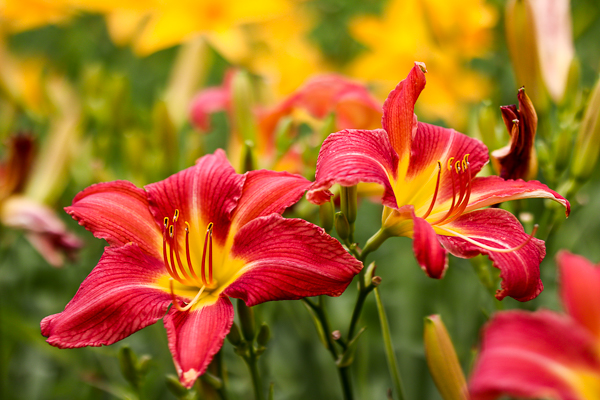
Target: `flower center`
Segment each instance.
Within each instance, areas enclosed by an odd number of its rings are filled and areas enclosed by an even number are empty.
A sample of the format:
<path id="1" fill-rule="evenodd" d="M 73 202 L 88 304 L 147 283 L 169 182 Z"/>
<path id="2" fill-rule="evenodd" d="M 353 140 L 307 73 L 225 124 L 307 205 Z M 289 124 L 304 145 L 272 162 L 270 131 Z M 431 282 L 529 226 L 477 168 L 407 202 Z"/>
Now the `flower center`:
<path id="1" fill-rule="evenodd" d="M 163 257 L 165 266 L 170 276 L 170 289 L 173 300 L 173 305 L 180 311 L 185 311 L 192 307 L 200 298 L 205 289 L 212 289 L 217 286 L 217 282 L 213 277 L 213 245 L 212 241 L 213 225 L 211 221 L 207 227 L 205 233 L 200 272 L 200 277 L 193 266 L 190 248 L 190 226 L 188 222 L 184 220 L 183 224 L 179 221 L 180 213 L 176 208 L 173 218 L 165 217 L 163 227 Z M 198 292 L 192 301 L 183 307 L 178 302 L 174 292 L 173 283 L 174 280 L 185 286 L 194 286 L 200 288 Z M 185 231 L 185 262 L 183 262 L 181 255 L 181 250 L 179 242 L 181 228 Z"/>

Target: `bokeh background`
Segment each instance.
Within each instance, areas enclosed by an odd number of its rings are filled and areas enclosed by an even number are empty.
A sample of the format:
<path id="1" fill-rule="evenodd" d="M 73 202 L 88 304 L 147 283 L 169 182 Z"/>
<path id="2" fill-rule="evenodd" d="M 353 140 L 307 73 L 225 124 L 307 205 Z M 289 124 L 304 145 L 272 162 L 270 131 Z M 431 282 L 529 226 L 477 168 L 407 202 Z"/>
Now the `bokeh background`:
<path id="1" fill-rule="evenodd" d="M 500 105 L 515 104 L 517 89 L 524 84 L 515 75 L 515 59 L 509 53 L 507 1 L 468 0 L 458 3 L 437 0 L 189 1 L 0 0 L 0 160 L 8 160 L 10 137 L 18 133 L 32 135 L 36 149 L 31 169 L 17 194 L 55 210 L 60 222 L 84 244 L 76 257 L 43 256 L 31 235 L 36 219 L 11 224 L 10 194 L 0 192 L 0 399 L 130 399 L 137 398 L 120 371 L 117 354 L 123 344 L 152 357 L 143 387 L 143 399 L 176 398 L 167 390 L 165 375 L 175 373 L 162 323 L 157 323 L 110 347 L 61 350 L 46 344 L 38 326 L 43 317 L 61 311 L 99 259 L 105 244 L 80 227 L 62 211 L 79 191 L 96 182 L 125 178 L 141 187 L 193 164 L 195 159 L 218 148 L 232 149 L 232 118 L 223 111 L 210 116 L 210 129 L 201 129 L 190 121 L 189 110 L 194 95 L 205 88 L 220 86 L 231 69 L 246 71 L 256 104 L 275 105 L 316 74 L 336 72 L 364 84 L 381 104 L 391 89 L 407 75 L 415 60 L 427 64 L 427 85 L 415 108 L 420 120 L 449 127 L 482 138 L 493 151 L 509 141 L 498 110 Z M 483 262 L 451 258 L 447 276 L 438 281 L 427 278 L 414 260 L 411 239 L 390 238 L 372 258 L 382 279 L 381 290 L 408 399 L 440 399 L 425 364 L 422 336 L 424 316 L 441 313 L 465 371 L 469 371 L 481 327 L 496 308 L 559 309 L 554 256 L 562 247 L 600 262 L 600 174 L 596 168 L 572 190 L 569 165 L 588 97 L 600 70 L 600 4 L 595 0 L 572 0 L 569 5 L 574 58 L 565 95 L 559 101 L 546 94 L 531 94 L 541 119 L 537 141 L 541 180 L 568 195 L 574 211 L 568 219 L 554 217 L 555 209 L 541 200 L 530 200 L 507 206 L 519 216 L 529 232 L 536 221 L 547 243 L 547 257 L 540 266 L 545 290 L 536 300 L 523 304 L 507 298 L 499 305 L 480 281 L 472 265 Z M 265 303 L 254 308 L 258 318 L 269 323 L 273 337 L 260 363 L 264 383 L 274 383 L 275 399 L 341 399 L 336 367 L 320 342 L 307 310 L 300 302 Z M 359 326 L 366 326 L 353 366 L 354 388 L 359 399 L 384 399 L 390 383 L 374 300 L 369 297 Z M 300 115 L 299 133 L 293 140 L 309 156 L 298 172 L 314 178 L 314 160 L 327 123 Z M 252 388 L 246 367 L 226 341 L 223 353 L 228 372 L 230 399 L 246 399 Z M 380 227 L 381 206 L 365 198 L 360 204 L 355 237 L 362 244 Z M 334 329 L 345 329 L 355 300 L 355 284 L 339 298 L 326 300 Z M 319 223 L 317 208 L 302 201 L 291 214 Z M 523 31 L 517 42 L 524 44 L 527 38 Z"/>

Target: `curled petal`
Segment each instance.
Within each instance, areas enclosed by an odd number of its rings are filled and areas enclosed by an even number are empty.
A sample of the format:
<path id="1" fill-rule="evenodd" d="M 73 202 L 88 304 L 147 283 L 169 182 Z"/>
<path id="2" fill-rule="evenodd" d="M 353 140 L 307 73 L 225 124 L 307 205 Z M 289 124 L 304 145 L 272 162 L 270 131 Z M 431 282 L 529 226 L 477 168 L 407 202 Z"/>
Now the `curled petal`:
<path id="1" fill-rule="evenodd" d="M 272 300 L 296 299 L 319 295 L 339 296 L 362 268 L 362 264 L 348 253 L 336 240 L 325 233 L 321 228 L 300 219 L 285 219 L 276 214 L 249 221 L 236 235 L 231 253 L 234 258 L 242 259 L 245 264 L 236 280 L 228 286 L 224 293 L 229 296 L 242 299 L 250 306 Z"/>
<path id="2" fill-rule="evenodd" d="M 545 255 L 545 246 L 542 240 L 533 238 L 526 245 L 519 249 L 508 253 L 494 251 L 481 247 L 458 236 L 450 236 L 449 230 L 460 234 L 486 246 L 501 249 L 516 248 L 528 240 L 530 236 L 525 233 L 521 225 L 513 215 L 503 209 L 485 209 L 464 214 L 456 220 L 437 229 L 441 243 L 451 254 L 463 258 L 470 258 L 479 254 L 485 254 L 492 260 L 494 267 L 500 269 L 502 282 L 501 289 L 497 291 L 496 296 L 500 301 L 508 295 L 519 301 L 528 301 L 538 296 L 543 289 L 543 285 L 540 279 L 539 266 Z"/>
<path id="3" fill-rule="evenodd" d="M 203 374 L 214 356 L 222 346 L 225 337 L 229 332 L 233 322 L 234 314 L 233 306 L 228 298 L 220 296 L 216 303 L 195 308 L 187 312 L 181 312 L 172 307 L 164 319 L 164 324 L 167 331 L 169 346 L 180 381 L 186 388 L 191 388 L 198 377 Z"/>
<path id="4" fill-rule="evenodd" d="M 243 191 L 237 207 L 234 212 L 234 220 L 239 229 L 253 219 L 273 213 L 281 214 L 284 210 L 297 202 L 312 183 L 300 175 L 291 174 L 287 172 L 277 172 L 265 170 L 251 171 L 246 174 L 246 180 L 243 187 Z"/>
<path id="5" fill-rule="evenodd" d="M 220 87 L 209 88 L 198 93 L 192 100 L 189 113 L 192 124 L 205 132 L 210 130 L 210 115 L 216 112 L 229 110 L 231 101 L 231 91 L 228 84 Z"/>
<path id="6" fill-rule="evenodd" d="M 92 185 L 78 194 L 74 199 L 72 204 L 64 210 L 98 238 L 105 239 L 111 246 L 121 246 L 130 242 L 135 243 L 148 254 L 156 258 L 161 258 L 160 251 L 162 244 L 162 235 L 148 208 L 148 202 L 145 191 L 126 181 L 115 181 Z"/>
<path id="7" fill-rule="evenodd" d="M 68 303 L 63 312 L 46 317 L 41 321 L 41 331 L 49 344 L 61 348 L 110 345 L 155 322 L 164 316 L 171 301 L 171 297 L 169 293 L 156 287 L 156 283 L 166 272 L 162 262 L 146 254 L 137 244 L 132 243 L 119 247 L 108 247 L 97 265 L 83 282 L 73 299 Z"/>
<path id="8" fill-rule="evenodd" d="M 570 204 L 566 199 L 556 192 L 550 189 L 545 185 L 537 181 L 509 180 L 505 180 L 497 176 L 475 178 L 472 182 L 471 196 L 467 207 L 466 212 L 499 203 L 512 200 L 530 198 L 547 198 L 556 201 L 565 207 L 567 217 L 570 213 Z"/>
<path id="9" fill-rule="evenodd" d="M 157 223 L 162 225 L 165 217 L 173 218 L 175 210 L 179 210 L 179 220 L 188 222 L 192 226 L 192 230 L 204 231 L 206 226 L 211 222 L 214 224 L 213 237 L 218 243 L 223 243 L 229 231 L 231 216 L 242 193 L 245 176 L 236 173 L 226 158 L 225 153 L 221 150 L 217 150 L 215 154 L 207 155 L 199 159 L 196 165 L 186 169 L 162 181 L 146 186 L 151 211 Z"/>
<path id="10" fill-rule="evenodd" d="M 442 278 L 448 266 L 448 262 L 446 250 L 442 247 L 434 230 L 430 224 L 424 219 L 417 217 L 413 215 L 414 230 L 413 239 L 413 250 L 417 260 L 422 268 L 429 277 L 438 279 Z"/>
<path id="11" fill-rule="evenodd" d="M 572 254 L 564 250 L 557 254 L 557 261 L 560 273 L 561 292 L 561 296 L 564 306 L 569 314 L 582 326 L 598 338 L 600 338 L 600 269 L 585 258 L 577 255 Z"/>
<path id="12" fill-rule="evenodd" d="M 379 130 L 346 130 L 331 134 L 323 143 L 318 158 L 316 172 L 316 181 L 307 193 L 307 199 L 316 204 L 321 204 L 328 200 L 329 196 L 327 191 L 333 184 L 338 183 L 344 186 L 352 186 L 362 182 L 369 182 L 381 184 L 385 189 L 383 204 L 395 208 L 396 204 L 391 184 L 395 177 L 398 162 L 398 158 L 390 143 L 386 131 Z"/>
<path id="13" fill-rule="evenodd" d="M 469 391 L 473 400 L 485 400 L 494 399 L 504 395 L 521 398 L 547 398 L 567 400 L 584 400 L 600 398 L 600 365 L 594 351 L 594 341 L 592 336 L 568 317 L 549 311 L 540 311 L 531 314 L 523 311 L 499 312 L 489 323 L 483 331 L 481 349 L 470 380 Z"/>
<path id="14" fill-rule="evenodd" d="M 406 79 L 400 82 L 395 89 L 391 91 L 383 106 L 382 126 L 389 136 L 392 146 L 400 158 L 403 158 L 410 153 L 412 139 L 415 135 L 417 127 L 417 120 L 414 111 L 414 105 L 422 90 L 424 89 L 426 81 L 424 73 L 426 71 L 424 64 L 419 63 L 415 63 Z"/>
<path id="15" fill-rule="evenodd" d="M 7 157 L 6 161 L 0 164 L 0 201 L 13 193 L 21 191 L 25 185 L 31 168 L 35 153 L 35 149 L 34 136 L 27 134 L 19 134 L 13 136 L 8 139 L 7 148 Z"/>

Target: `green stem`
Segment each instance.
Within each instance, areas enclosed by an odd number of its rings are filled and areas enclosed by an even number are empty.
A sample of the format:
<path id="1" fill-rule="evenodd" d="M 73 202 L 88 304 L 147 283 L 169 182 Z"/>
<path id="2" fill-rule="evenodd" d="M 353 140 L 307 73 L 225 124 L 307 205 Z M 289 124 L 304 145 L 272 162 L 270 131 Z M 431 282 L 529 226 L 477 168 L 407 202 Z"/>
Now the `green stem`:
<path id="1" fill-rule="evenodd" d="M 378 232 L 375 233 L 372 237 L 368 239 L 358 259 L 364 263 L 369 253 L 370 253 L 378 249 L 383 243 L 386 240 L 391 236 L 387 233 L 385 229 L 381 228 Z"/>
<path id="2" fill-rule="evenodd" d="M 227 400 L 226 383 L 226 379 L 225 375 L 226 375 L 225 365 L 223 359 L 223 353 L 221 348 L 217 353 L 213 359 L 213 362 L 216 362 L 217 375 L 221 380 L 222 384 L 221 387 L 216 390 L 221 400 Z"/>
<path id="3" fill-rule="evenodd" d="M 356 326 L 360 317 L 364 303 L 368 295 L 372 289 L 368 289 L 359 290 L 359 291 L 354 309 L 352 315 L 348 331 L 348 342 L 352 340 Z M 362 276 L 358 278 L 363 282 Z"/>
<path id="4" fill-rule="evenodd" d="M 404 400 L 405 398 L 401 379 L 399 371 L 391 338 L 389 326 L 386 314 L 377 288 L 374 288 L 379 318 L 382 330 L 383 339 L 388 363 L 389 371 L 399 400 Z"/>
<path id="5" fill-rule="evenodd" d="M 243 357 L 249 369 L 251 375 L 255 397 L 255 400 L 264 400 L 264 396 L 257 362 L 258 358 L 254 350 L 253 345 L 251 345 L 249 351 L 249 357 Z"/>
<path id="6" fill-rule="evenodd" d="M 344 400 L 352 400 L 353 398 L 351 383 L 350 372 L 350 367 L 342 367 L 338 369 L 340 380 L 342 385 Z"/>

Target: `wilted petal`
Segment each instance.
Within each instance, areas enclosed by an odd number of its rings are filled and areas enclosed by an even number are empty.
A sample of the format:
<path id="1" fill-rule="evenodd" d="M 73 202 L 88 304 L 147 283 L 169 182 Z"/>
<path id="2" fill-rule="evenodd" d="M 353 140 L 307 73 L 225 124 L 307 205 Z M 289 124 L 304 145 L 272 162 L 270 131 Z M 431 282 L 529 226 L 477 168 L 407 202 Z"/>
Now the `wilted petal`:
<path id="1" fill-rule="evenodd" d="M 518 250 L 505 253 L 486 249 L 457 236 L 452 236 L 448 230 L 462 235 L 486 246 L 499 249 L 508 249 L 515 248 L 526 242 L 530 236 L 524 232 L 523 228 L 516 218 L 509 212 L 501 209 L 486 209 L 471 212 L 463 215 L 451 223 L 436 228 L 441 243 L 453 255 L 463 258 L 470 258 L 479 254 L 486 254 L 493 262 L 494 267 L 500 269 L 501 289 L 497 291 L 496 297 L 500 300 L 508 296 L 520 301 L 527 301 L 537 297 L 544 288 L 540 278 L 539 266 L 545 255 L 545 246 L 542 240 L 534 238 L 523 247 Z"/>
<path id="2" fill-rule="evenodd" d="M 169 346 L 180 381 L 186 388 L 191 388 L 198 376 L 203 374 L 214 356 L 222 346 L 225 337 L 229 332 L 233 322 L 234 314 L 233 306 L 228 298 L 220 296 L 216 303 L 198 308 L 193 308 L 187 312 L 181 312 L 172 307 L 164 319 L 164 324 L 167 331 Z"/>
<path id="3" fill-rule="evenodd" d="M 316 204 L 321 204 L 328 200 L 327 191 L 333 184 L 338 183 L 344 186 L 352 186 L 362 182 L 369 182 L 381 184 L 385 189 L 383 204 L 395 208 L 396 204 L 391 185 L 396 172 L 398 158 L 390 143 L 386 132 L 378 128 L 378 130 L 346 130 L 331 134 L 324 142 L 320 150 L 316 171 L 316 181 L 307 193 L 307 199 Z"/>
<path id="4" fill-rule="evenodd" d="M 472 181 L 472 188 L 469 203 L 466 209 L 466 212 L 499 203 L 512 200 L 531 198 L 545 198 L 553 200 L 559 203 L 565 207 L 567 217 L 570 213 L 570 204 L 566 199 L 556 192 L 550 189 L 544 184 L 537 181 L 509 180 L 505 180 L 496 176 L 490 176 L 477 178 Z"/>
<path id="5" fill-rule="evenodd" d="M 28 239 L 40 254 L 45 258 L 48 263 L 56 267 L 62 266 L 64 262 L 64 255 L 73 261 L 78 250 L 83 246 L 83 242 L 67 230 L 66 226 L 58 217 L 53 210 L 44 205 L 21 196 L 11 196 L 3 202 L 0 208 L 0 220 L 4 225 L 24 230 Z"/>
<path id="6" fill-rule="evenodd" d="M 499 312 L 485 328 L 482 337 L 481 349 L 470 380 L 469 388 L 472 400 L 491 400 L 506 394 L 513 397 L 537 399 L 542 398 L 568 400 L 591 400 L 600 398 L 600 365 L 594 351 L 594 338 L 570 318 L 548 311 L 529 313 L 521 311 Z"/>
<path id="7" fill-rule="evenodd" d="M 74 298 L 68 303 L 63 312 L 46 317 L 41 321 L 41 331 L 51 345 L 61 348 L 110 345 L 155 322 L 164 316 L 171 301 L 171 294 L 157 287 L 157 282 L 166 272 L 162 262 L 148 255 L 136 244 L 131 243 L 120 247 L 108 247 L 97 265 L 83 282 Z"/>
<path id="8" fill-rule="evenodd" d="M 130 242 L 135 243 L 148 254 L 161 260 L 162 236 L 161 231 L 150 212 L 146 193 L 129 182 L 125 181 L 115 181 L 92 185 L 78 194 L 74 199 L 72 205 L 64 209 L 83 226 L 93 233 L 95 237 L 105 239 L 111 246 L 121 246 Z"/>
<path id="9" fill-rule="evenodd" d="M 227 287 L 224 293 L 229 296 L 242 299 L 250 306 L 272 300 L 294 299 L 325 294 L 338 297 L 362 268 L 362 264 L 354 258 L 333 238 L 328 235 L 320 228 L 301 219 L 285 219 L 276 214 L 250 221 L 237 234 L 231 251 L 232 257 L 243 260 L 245 265 L 237 279 Z"/>
<path id="10" fill-rule="evenodd" d="M 510 135 L 510 140 L 507 146 L 492 152 L 492 158 L 495 168 L 503 179 L 533 179 L 537 174 L 537 160 L 535 153 L 534 141 L 537 128 L 537 115 L 531 101 L 525 92 L 524 88 L 520 88 L 518 92 L 519 110 L 514 105 L 501 107 L 502 116 Z"/>
<path id="11" fill-rule="evenodd" d="M 26 134 L 13 135 L 8 139 L 7 152 L 7 158 L 4 162 L 0 164 L 0 201 L 12 194 L 19 191 L 23 188 L 32 165 L 35 149 L 33 136 Z"/>
<path id="12" fill-rule="evenodd" d="M 414 105 L 421 92 L 425 86 L 426 81 L 424 73 L 426 71 L 423 63 L 415 63 L 406 79 L 400 82 L 395 89 L 391 91 L 383 105 L 382 127 L 388 134 L 393 148 L 401 159 L 410 153 L 411 143 L 417 128 L 417 119 L 414 113 Z"/>
<path id="13" fill-rule="evenodd" d="M 557 261 L 560 273 L 561 297 L 566 310 L 578 323 L 584 327 L 600 340 L 600 268 L 594 265 L 584 257 L 572 254 L 564 250 L 557 254 Z"/>
<path id="14" fill-rule="evenodd" d="M 193 230 L 203 231 L 210 222 L 214 224 L 213 237 L 220 245 L 224 242 L 229 231 L 231 215 L 241 195 L 245 176 L 236 174 L 222 150 L 218 150 L 213 154 L 204 156 L 198 160 L 195 166 L 186 169 L 162 181 L 146 186 L 151 211 L 155 218 L 157 224 L 163 225 L 165 217 L 173 218 L 175 210 L 179 210 L 180 220 L 188 222 Z"/>
<path id="15" fill-rule="evenodd" d="M 287 208 L 299 201 L 306 190 L 312 183 L 300 175 L 291 174 L 287 172 L 277 172 L 265 170 L 247 172 L 244 184 L 242 195 L 234 212 L 233 218 L 238 229 L 253 219 L 273 213 L 281 214 Z"/>

